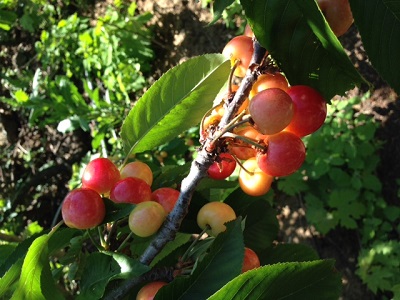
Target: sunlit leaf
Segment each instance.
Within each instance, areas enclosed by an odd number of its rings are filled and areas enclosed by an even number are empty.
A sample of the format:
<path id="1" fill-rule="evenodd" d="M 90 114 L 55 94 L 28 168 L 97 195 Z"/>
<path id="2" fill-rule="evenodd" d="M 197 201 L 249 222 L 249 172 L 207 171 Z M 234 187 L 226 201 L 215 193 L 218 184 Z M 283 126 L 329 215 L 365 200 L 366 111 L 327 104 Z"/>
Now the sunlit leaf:
<path id="1" fill-rule="evenodd" d="M 207 54 L 190 59 L 165 73 L 136 103 L 123 123 L 121 135 L 127 153 L 137 153 L 152 149 L 167 142 L 189 128 L 199 123 L 204 114 L 212 107 L 213 100 L 228 79 L 230 64 L 222 54 Z"/>

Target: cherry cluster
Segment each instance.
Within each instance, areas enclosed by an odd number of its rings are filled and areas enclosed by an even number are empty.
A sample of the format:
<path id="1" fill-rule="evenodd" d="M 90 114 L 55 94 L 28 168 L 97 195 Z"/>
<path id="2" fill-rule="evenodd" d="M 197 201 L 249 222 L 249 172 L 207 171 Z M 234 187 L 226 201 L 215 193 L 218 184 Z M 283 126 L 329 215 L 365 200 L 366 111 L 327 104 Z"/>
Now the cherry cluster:
<path id="1" fill-rule="evenodd" d="M 129 216 L 129 226 L 132 232 L 141 237 L 146 237 L 156 233 L 164 221 L 167 215 L 173 208 L 180 194 L 179 191 L 169 187 L 163 187 L 152 191 L 151 186 L 153 179 L 153 175 L 152 171 L 148 165 L 140 161 L 131 162 L 125 165 L 120 171 L 114 163 L 108 158 L 96 158 L 88 163 L 84 171 L 81 179 L 82 183 L 82 187 L 69 192 L 65 198 L 62 205 L 62 214 L 65 224 L 71 228 L 86 229 L 100 225 L 103 221 L 105 216 L 106 210 L 103 197 L 107 197 L 112 201 L 116 203 L 125 203 L 136 204 Z"/>
<path id="2" fill-rule="evenodd" d="M 253 196 L 259 196 L 268 192 L 275 177 L 289 176 L 300 168 L 305 159 L 305 147 L 301 138 L 314 132 L 320 128 L 325 120 L 327 112 L 326 101 L 318 91 L 308 86 L 302 85 L 296 85 L 290 86 L 285 76 L 278 69 L 269 58 L 267 53 L 264 61 L 265 67 L 260 69 L 260 73 L 253 85 L 247 97 L 241 104 L 236 115 L 233 129 L 229 128 L 222 136 L 224 143 L 220 148 L 218 156 L 207 172 L 209 177 L 220 180 L 228 177 L 234 172 L 236 165 L 240 164 L 239 184 L 244 192 Z M 239 80 L 249 71 L 249 66 L 253 53 L 253 33 L 247 25 L 244 35 L 235 37 L 227 43 L 222 53 L 230 58 L 234 77 Z M 219 129 L 218 125 L 223 115 L 225 105 L 231 101 L 238 88 L 234 83 L 231 86 L 219 105 L 215 107 L 203 121 L 201 131 L 201 136 L 205 137 Z"/>

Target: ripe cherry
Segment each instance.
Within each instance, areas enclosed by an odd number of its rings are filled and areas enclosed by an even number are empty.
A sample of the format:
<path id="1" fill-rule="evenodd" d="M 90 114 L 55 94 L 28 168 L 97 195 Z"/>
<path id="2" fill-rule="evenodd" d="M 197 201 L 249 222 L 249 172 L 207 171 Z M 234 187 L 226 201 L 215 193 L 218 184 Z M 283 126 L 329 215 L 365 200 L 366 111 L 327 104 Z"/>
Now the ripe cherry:
<path id="1" fill-rule="evenodd" d="M 120 203 L 128 203 L 137 204 L 146 201 L 150 201 L 152 192 L 150 186 L 143 180 L 139 178 L 131 177 L 126 177 L 126 178 L 119 180 L 112 188 L 110 192 L 110 198 L 113 202 Z"/>
<path id="2" fill-rule="evenodd" d="M 242 269 L 241 273 L 243 273 L 256 268 L 260 267 L 260 261 L 258 255 L 251 249 L 247 247 L 245 247 L 244 258 L 243 262 Z"/>
<path id="3" fill-rule="evenodd" d="M 302 137 L 312 133 L 319 129 L 324 123 L 327 113 L 327 108 L 326 101 L 319 92 L 308 86 L 299 85 L 290 87 L 287 91 L 293 102 L 294 106 L 294 114 L 291 121 L 285 130 L 293 133 L 300 137 Z"/>
<path id="4" fill-rule="evenodd" d="M 253 52 L 254 51 L 252 38 L 244 35 L 240 35 L 235 37 L 226 44 L 222 52 L 222 54 L 231 60 L 231 66 L 235 65 L 236 61 L 240 61 L 233 74 L 238 77 L 244 77 L 249 66 Z"/>
<path id="5" fill-rule="evenodd" d="M 225 223 L 236 219 L 236 215 L 234 211 L 228 204 L 221 202 L 211 202 L 204 205 L 199 211 L 197 217 L 197 222 L 200 228 L 204 230 L 208 225 L 211 229 L 207 231 L 208 234 L 215 237 L 220 233 L 225 231 L 226 229 Z"/>
<path id="6" fill-rule="evenodd" d="M 130 230 L 136 235 L 140 237 L 147 237 L 152 235 L 156 233 L 159 229 L 163 223 L 166 217 L 166 213 L 162 205 L 156 202 L 152 201 L 140 202 L 142 203 L 137 204 L 130 214 L 128 221 Z"/>
<path id="7" fill-rule="evenodd" d="M 88 163 L 83 173 L 82 178 L 82 187 L 90 188 L 96 191 L 100 194 L 105 194 L 109 192 L 114 184 L 120 179 L 120 173 L 118 169 L 112 161 L 107 158 L 96 158 Z"/>
<path id="8" fill-rule="evenodd" d="M 88 229 L 99 225 L 103 220 L 105 216 L 105 207 L 104 202 L 100 195 L 95 191 L 91 189 L 87 188 L 78 188 L 68 193 L 64 200 L 62 204 L 62 216 L 65 223 L 68 227 L 79 229 Z"/>
<path id="9" fill-rule="evenodd" d="M 255 157 L 254 157 L 247 160 L 243 163 L 243 167 L 240 171 L 239 176 L 239 184 L 242 190 L 247 194 L 251 196 L 260 196 L 266 194 L 270 190 L 273 180 L 273 176 L 269 175 L 261 170 L 258 165 Z"/>
<path id="10" fill-rule="evenodd" d="M 353 17 L 349 2 L 348 0 L 316 0 L 329 25 L 336 36 L 340 36 L 347 32 L 353 22 Z"/>
<path id="11" fill-rule="evenodd" d="M 264 134 L 271 135 L 280 132 L 289 124 L 293 117 L 294 113 L 294 106 L 291 97 L 284 91 L 278 88 L 270 88 L 257 93 L 251 100 L 249 106 L 249 112 L 259 131 Z"/>
<path id="12" fill-rule="evenodd" d="M 268 135 L 264 141 L 267 146 L 267 153 L 257 153 L 257 163 L 262 171 L 272 176 L 286 176 L 292 174 L 300 168 L 305 159 L 305 148 L 304 144 L 300 138 L 292 133 L 284 131 L 274 135 L 269 136 Z"/>
<path id="13" fill-rule="evenodd" d="M 151 186 L 153 181 L 153 175 L 152 171 L 148 165 L 147 164 L 140 161 L 135 161 L 127 164 L 122 168 L 121 173 L 121 178 L 132 177 L 136 177 L 144 180 L 147 184 Z"/>
<path id="14" fill-rule="evenodd" d="M 153 191 L 151 196 L 152 200 L 157 202 L 161 204 L 165 210 L 167 214 L 171 212 L 173 209 L 180 195 L 179 191 L 172 188 L 167 187 L 163 187 Z"/>
<path id="15" fill-rule="evenodd" d="M 252 149 L 249 144 L 244 141 L 239 140 L 238 142 L 237 142 L 229 148 L 229 151 L 240 160 L 246 160 L 252 157 L 256 157 L 256 151 L 253 147 Z M 254 127 L 250 126 L 246 126 L 246 127 L 240 129 L 234 132 L 239 136 L 245 137 L 247 138 L 256 141 L 260 135 L 259 131 L 257 131 Z"/>
<path id="16" fill-rule="evenodd" d="M 210 166 L 208 170 L 208 174 L 210 178 L 218 180 L 222 180 L 230 176 L 234 171 L 236 167 L 236 162 L 232 155 L 228 153 L 221 153 L 216 159 L 216 161 Z"/>
<path id="17" fill-rule="evenodd" d="M 136 297 L 136 300 L 153 300 L 160 288 L 168 284 L 166 282 L 158 281 L 153 281 L 155 282 L 151 282 L 143 286 L 139 291 Z"/>

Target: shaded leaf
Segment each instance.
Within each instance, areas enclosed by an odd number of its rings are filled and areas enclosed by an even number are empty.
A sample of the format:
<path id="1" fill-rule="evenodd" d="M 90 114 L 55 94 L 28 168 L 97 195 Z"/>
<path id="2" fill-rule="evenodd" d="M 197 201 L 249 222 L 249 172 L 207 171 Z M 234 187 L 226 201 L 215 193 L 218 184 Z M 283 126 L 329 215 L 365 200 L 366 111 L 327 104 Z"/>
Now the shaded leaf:
<path id="1" fill-rule="evenodd" d="M 155 299 L 186 299 L 190 300 L 195 299 L 205 299 L 217 291 L 226 283 L 242 272 L 241 271 L 244 252 L 244 247 L 241 228 L 241 217 L 234 221 L 227 223 L 227 231 L 219 234 L 211 246 L 210 251 L 198 264 L 191 276 L 185 278 L 179 277 L 169 284 L 161 289 L 156 295 Z"/>
<path id="2" fill-rule="evenodd" d="M 212 107 L 213 100 L 228 79 L 230 64 L 222 54 L 208 54 L 192 58 L 168 71 L 156 82 L 152 86 L 134 106 L 123 123 L 121 134 L 126 152 L 131 153 L 144 152 L 167 142 L 189 128 L 199 123 L 204 114 Z"/>
<path id="3" fill-rule="evenodd" d="M 284 262 L 296 262 L 307 261 L 318 260 L 319 258 L 318 254 L 310 247 L 306 245 L 302 244 L 279 244 L 274 247 L 267 250 L 262 253 L 258 253 L 260 259 L 261 265 L 281 263 Z"/>
<path id="4" fill-rule="evenodd" d="M 213 4 L 213 19 L 210 23 L 209 25 L 211 25 L 218 21 L 221 17 L 225 9 L 235 1 L 233 0 L 215 0 Z"/>
<path id="5" fill-rule="evenodd" d="M 342 95 L 355 86 L 366 82 L 356 70 L 339 42 L 325 21 L 315 1 L 273 0 L 268 1 L 260 0 L 253 1 L 242 1 L 246 16 L 258 40 L 269 52 L 279 65 L 287 77 L 291 85 L 305 84 L 315 88 L 328 100 L 337 94 Z"/>
<path id="6" fill-rule="evenodd" d="M 330 260 L 323 261 L 299 262 L 282 263 L 266 266 L 249 271 L 237 277 L 208 299 L 212 300 L 249 299 L 291 299 L 295 300 L 302 299 L 315 299 L 316 297 L 320 300 L 329 299 L 338 299 L 341 291 L 341 283 L 339 274 L 334 269 L 334 261 Z"/>
<path id="7" fill-rule="evenodd" d="M 357 28 L 358 28 L 366 51 L 374 67 L 391 86 L 400 94 L 400 82 L 398 79 L 398 71 L 400 67 L 400 61 L 396 56 L 400 49 L 400 0 L 371 0 L 367 1 L 357 0 L 349 0 Z"/>

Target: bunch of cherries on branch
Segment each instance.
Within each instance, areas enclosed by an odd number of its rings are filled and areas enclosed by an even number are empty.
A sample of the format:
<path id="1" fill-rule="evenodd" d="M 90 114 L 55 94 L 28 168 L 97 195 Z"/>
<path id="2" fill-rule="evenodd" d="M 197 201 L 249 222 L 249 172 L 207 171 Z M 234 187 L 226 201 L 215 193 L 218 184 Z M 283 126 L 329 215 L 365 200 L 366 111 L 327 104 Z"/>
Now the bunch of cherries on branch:
<path id="1" fill-rule="evenodd" d="M 250 62 L 253 56 L 254 39 L 251 30 L 247 27 L 245 34 L 234 38 L 223 48 L 223 53 L 231 60 L 232 68 L 228 90 L 216 106 L 211 109 L 203 118 L 200 128 L 201 142 L 206 145 L 205 141 L 211 137 L 218 139 L 218 147 L 209 151 L 216 154 L 215 161 L 208 169 L 207 173 L 210 178 L 222 180 L 230 176 L 239 165 L 239 184 L 243 191 L 252 196 L 265 195 L 269 190 L 274 178 L 289 175 L 299 169 L 305 158 L 305 147 L 301 138 L 318 130 L 324 122 L 327 112 L 326 101 L 315 89 L 304 85 L 295 85 L 291 86 L 267 53 L 257 69 L 256 76 L 250 90 L 241 97 L 235 114 L 226 126 L 219 126 L 228 106 L 238 91 L 241 80 L 247 73 L 252 72 Z M 67 226 L 78 229 L 89 229 L 103 224 L 106 212 L 104 197 L 116 203 L 129 203 L 134 205 L 128 219 L 128 224 L 132 234 L 141 237 L 148 237 L 157 233 L 180 197 L 180 191 L 167 186 L 152 191 L 153 174 L 148 165 L 139 161 L 130 162 L 120 169 L 108 158 L 98 158 L 89 162 L 82 175 L 82 186 L 68 193 L 62 204 L 62 217 Z M 235 211 L 226 203 L 214 201 L 202 206 L 197 215 L 197 224 L 203 231 L 214 237 L 226 230 L 225 223 L 236 219 Z M 242 272 L 261 266 L 255 251 L 245 248 Z M 141 299 L 142 295 L 154 295 L 166 282 L 155 281 L 144 286 L 137 299 Z M 103 248 L 108 250 L 110 245 L 104 242 Z"/>
<path id="2" fill-rule="evenodd" d="M 284 74 L 280 72 L 267 53 L 265 58 L 259 69 L 259 74 L 246 98 L 241 101 L 240 106 L 233 120 L 220 137 L 224 142 L 220 152 L 213 165 L 208 170 L 209 177 L 220 180 L 229 177 L 234 171 L 238 163 L 240 167 L 239 176 L 239 184 L 243 191 L 252 196 L 261 196 L 269 191 L 274 178 L 290 175 L 299 169 L 304 161 L 306 150 L 301 138 L 314 132 L 320 128 L 325 120 L 327 112 L 326 101 L 318 91 L 308 86 L 302 85 L 296 85 L 290 86 Z M 228 42 L 222 53 L 230 58 L 233 68 L 233 78 L 240 80 L 248 70 L 250 61 L 253 54 L 253 42 L 251 30 L 247 26 L 245 34 L 234 38 Z M 220 104 L 213 108 L 211 112 L 204 118 L 201 127 L 201 136 L 205 139 L 214 131 L 218 129 L 219 122 L 224 114 L 224 107 L 233 97 L 238 88 L 236 84 L 230 83 L 229 91 L 223 96 Z"/>

